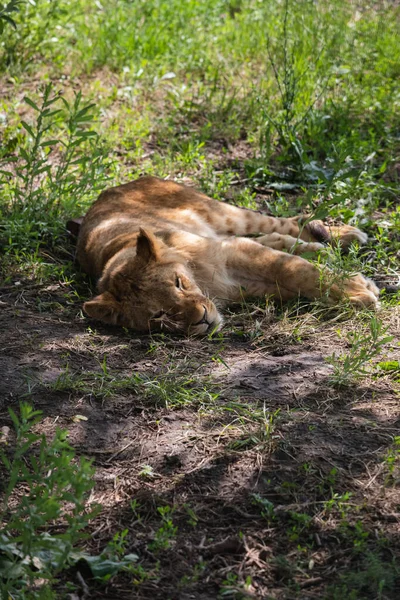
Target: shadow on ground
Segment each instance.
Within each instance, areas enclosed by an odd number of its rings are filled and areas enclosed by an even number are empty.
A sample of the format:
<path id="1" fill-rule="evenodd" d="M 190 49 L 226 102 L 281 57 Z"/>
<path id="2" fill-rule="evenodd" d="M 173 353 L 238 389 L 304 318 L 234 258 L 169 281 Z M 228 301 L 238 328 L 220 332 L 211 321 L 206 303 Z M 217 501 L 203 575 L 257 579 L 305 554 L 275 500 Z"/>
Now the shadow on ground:
<path id="1" fill-rule="evenodd" d="M 332 337 L 317 336 L 304 343 L 275 349 L 231 336 L 211 341 L 135 337 L 121 331 L 94 326 L 80 316 L 78 304 L 52 312 L 40 313 L 32 301 L 23 301 L 13 293 L 5 293 L 1 300 L 1 327 L 2 333 L 0 425 L 10 425 L 7 407 L 17 408 L 22 398 L 44 412 L 38 430 L 51 436 L 58 426 L 69 430 L 69 440 L 79 454 L 94 458 L 96 484 L 92 498 L 103 505 L 102 513 L 92 522 L 88 549 L 99 553 L 116 532 L 129 529 L 127 551 L 136 551 L 149 579 L 136 586 L 129 575 L 121 575 L 105 587 L 88 581 L 96 598 L 142 598 L 201 599 L 222 597 L 237 598 L 356 598 L 397 598 L 399 571 L 393 561 L 400 559 L 398 469 L 393 441 L 399 430 L 398 388 L 389 377 L 337 391 L 329 383 L 330 367 L 323 358 L 332 352 Z M 169 504 L 177 531 L 162 549 L 157 547 L 162 521 L 158 508 Z M 75 420 L 75 415 L 82 415 L 88 420 Z"/>

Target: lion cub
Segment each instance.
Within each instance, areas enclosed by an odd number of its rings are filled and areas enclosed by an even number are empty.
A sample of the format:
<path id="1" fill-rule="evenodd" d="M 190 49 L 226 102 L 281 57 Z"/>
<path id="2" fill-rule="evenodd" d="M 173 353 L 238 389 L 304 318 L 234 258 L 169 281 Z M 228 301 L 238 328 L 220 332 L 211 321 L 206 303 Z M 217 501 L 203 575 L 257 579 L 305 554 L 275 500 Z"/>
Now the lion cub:
<path id="1" fill-rule="evenodd" d="M 99 295 L 84 304 L 84 310 L 89 316 L 104 322 L 132 328 L 139 331 L 162 330 L 203 335 L 218 328 L 223 323 L 218 307 L 249 297 L 273 296 L 281 300 L 302 296 L 312 299 L 324 297 L 332 304 L 345 297 L 356 306 L 373 306 L 377 304 L 378 290 L 374 284 L 359 274 L 346 279 L 339 285 L 330 281 L 331 277 L 322 277 L 318 268 L 297 254 L 323 249 L 323 243 L 337 239 L 344 248 L 354 240 L 364 244 L 368 237 L 356 228 L 346 226 L 328 229 L 319 221 L 311 221 L 303 225 L 300 218 L 275 218 L 211 199 L 195 189 L 153 177 L 142 177 L 136 181 L 104 191 L 83 219 L 78 238 L 77 257 L 83 269 L 98 280 Z M 251 234 L 261 234 L 256 238 L 246 238 Z"/>

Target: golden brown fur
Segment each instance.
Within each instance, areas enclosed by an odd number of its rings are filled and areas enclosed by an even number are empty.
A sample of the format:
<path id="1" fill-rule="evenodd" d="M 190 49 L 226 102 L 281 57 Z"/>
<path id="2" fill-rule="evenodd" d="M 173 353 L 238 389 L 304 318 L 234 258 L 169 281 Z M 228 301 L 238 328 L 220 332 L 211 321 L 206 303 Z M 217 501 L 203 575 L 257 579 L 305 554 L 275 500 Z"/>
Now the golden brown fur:
<path id="1" fill-rule="evenodd" d="M 301 295 L 310 299 L 324 297 L 331 303 L 344 297 L 357 306 L 373 306 L 377 304 L 378 290 L 374 284 L 360 275 L 349 278 L 339 285 L 322 276 L 317 267 L 297 255 L 323 248 L 321 241 L 337 240 L 346 247 L 354 240 L 364 243 L 367 238 L 360 230 L 347 226 L 328 229 L 320 222 L 312 221 L 303 225 L 301 218 L 278 219 L 216 201 L 189 187 L 151 177 L 143 177 L 133 182 L 104 191 L 92 206 L 83 220 L 78 239 L 77 256 L 83 270 L 98 279 L 100 295 L 85 303 L 84 308 L 88 315 L 103 322 L 130 327 L 140 331 L 157 329 L 203 334 L 218 327 L 223 322 L 216 306 L 246 298 L 269 295 L 285 300 Z M 261 234 L 255 239 L 245 238 L 250 235 Z"/>

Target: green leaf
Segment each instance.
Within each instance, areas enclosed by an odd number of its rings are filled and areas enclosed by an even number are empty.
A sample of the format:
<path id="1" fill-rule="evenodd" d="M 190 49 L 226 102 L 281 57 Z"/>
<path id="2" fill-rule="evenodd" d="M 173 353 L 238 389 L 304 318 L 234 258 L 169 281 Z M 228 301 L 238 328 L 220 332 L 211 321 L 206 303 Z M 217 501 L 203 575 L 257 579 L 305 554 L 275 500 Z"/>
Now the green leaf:
<path id="1" fill-rule="evenodd" d="M 87 112 L 96 106 L 97 105 L 93 103 L 88 105 L 79 111 L 78 112 L 75 116 L 75 120 L 76 120 L 85 115 L 86 115 Z"/>
<path id="2" fill-rule="evenodd" d="M 51 111 L 49 110 L 47 110 L 45 115 L 47 119 L 48 118 L 53 117 L 55 115 L 62 112 L 62 110 L 60 109 L 56 109 Z"/>
<path id="3" fill-rule="evenodd" d="M 1 19 L 6 21 L 7 22 L 15 29 L 16 29 L 16 24 L 14 20 L 10 17 L 6 15 L 1 15 Z"/>
<path id="4" fill-rule="evenodd" d="M 20 427 L 20 423 L 17 416 L 14 411 L 10 408 L 9 407 L 8 411 L 11 419 L 13 423 L 16 430 L 17 431 L 18 431 Z"/>
<path id="5" fill-rule="evenodd" d="M 70 105 L 68 101 L 62 96 L 60 96 L 60 98 L 65 107 L 69 110 L 70 109 Z"/>
<path id="6" fill-rule="evenodd" d="M 53 139 L 55 140 L 49 140 L 41 143 L 40 146 L 41 147 L 46 147 L 53 146 L 59 143 L 59 140 Z"/>
<path id="7" fill-rule="evenodd" d="M 31 162 L 30 156 L 24 148 L 20 147 L 20 153 L 21 155 L 28 164 Z"/>
<path id="8" fill-rule="evenodd" d="M 0 459 L 8 470 L 12 469 L 11 468 L 11 464 L 9 460 L 5 454 L 1 449 L 0 452 Z"/>
<path id="9" fill-rule="evenodd" d="M 16 563 L 8 559 L 3 557 L 0 554 L 0 573 L 4 579 L 12 580 L 18 579 L 25 574 L 25 569 L 21 561 Z"/>
<path id="10" fill-rule="evenodd" d="M 24 99 L 24 101 L 36 111 L 39 112 L 41 112 L 38 106 L 29 98 L 25 96 Z"/>
<path id="11" fill-rule="evenodd" d="M 395 336 L 388 336 L 384 338 L 383 338 L 380 340 L 379 341 L 380 344 L 385 344 L 392 341 L 394 337 Z"/>
<path id="12" fill-rule="evenodd" d="M 120 560 L 113 560 L 106 558 L 101 555 L 97 556 L 84 556 L 83 559 L 89 566 L 94 577 L 97 578 L 111 577 L 112 576 L 122 569 L 137 561 L 139 557 L 135 554 L 128 554 Z"/>
<path id="13" fill-rule="evenodd" d="M 21 124 L 24 128 L 29 134 L 33 139 L 35 136 L 35 135 L 31 126 L 23 120 L 21 120 Z"/>

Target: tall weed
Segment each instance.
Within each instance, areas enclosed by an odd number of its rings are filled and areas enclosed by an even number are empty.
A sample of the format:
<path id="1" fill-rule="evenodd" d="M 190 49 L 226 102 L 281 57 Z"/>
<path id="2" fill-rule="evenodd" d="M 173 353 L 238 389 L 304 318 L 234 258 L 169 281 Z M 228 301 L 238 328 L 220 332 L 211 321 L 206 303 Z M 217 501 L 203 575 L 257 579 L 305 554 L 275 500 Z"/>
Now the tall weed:
<path id="1" fill-rule="evenodd" d="M 81 92 L 76 93 L 72 101 L 68 101 L 64 96 L 54 91 L 52 84 L 46 84 L 37 103 L 28 96 L 23 99 L 32 112 L 31 122 L 21 120 L 21 135 L 16 138 L 16 149 L 12 152 L 5 152 L 0 161 L 0 185 L 4 188 L 0 204 L 0 213 L 3 218 L 0 233 L 1 243 L 6 250 L 35 248 L 41 242 L 52 243 L 62 229 L 64 216 L 77 213 L 87 197 L 95 198 L 97 192 L 105 186 L 107 179 L 107 167 L 111 165 L 106 156 L 106 151 L 94 129 L 94 104 L 88 104 L 83 101 Z"/>

